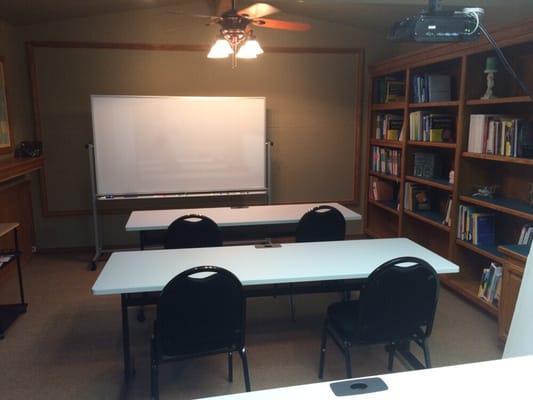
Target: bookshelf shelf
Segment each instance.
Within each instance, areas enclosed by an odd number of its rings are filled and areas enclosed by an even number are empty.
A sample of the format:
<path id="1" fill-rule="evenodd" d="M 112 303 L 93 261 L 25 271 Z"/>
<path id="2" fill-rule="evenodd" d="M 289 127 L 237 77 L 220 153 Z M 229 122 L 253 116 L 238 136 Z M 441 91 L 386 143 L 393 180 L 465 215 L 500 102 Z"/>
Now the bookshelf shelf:
<path id="1" fill-rule="evenodd" d="M 469 242 L 458 239 L 456 239 L 456 243 L 459 245 L 476 253 L 490 259 L 490 260 L 501 264 L 505 262 L 504 258 L 504 254 L 498 251 L 498 245 L 490 246 L 478 246 L 473 244 Z"/>
<path id="2" fill-rule="evenodd" d="M 467 100 L 466 104 L 469 106 L 492 105 L 510 104 L 521 103 L 533 103 L 533 101 L 530 97 L 526 96 L 516 96 L 512 97 L 505 97 L 489 99 L 473 99 Z"/>
<path id="3" fill-rule="evenodd" d="M 400 177 L 395 176 L 372 171 L 371 172 L 370 170 L 369 175 L 382 179 L 387 180 L 397 183 L 398 183 L 401 181 Z"/>
<path id="4" fill-rule="evenodd" d="M 454 107 L 458 107 L 459 103 L 458 101 L 444 101 L 440 102 L 436 102 L 418 103 L 410 103 L 409 105 L 409 109 L 431 108 L 439 108 Z"/>
<path id="5" fill-rule="evenodd" d="M 390 140 L 372 139 L 370 143 L 373 145 L 377 146 L 394 148 L 398 149 L 402 149 L 403 145 L 403 142 Z"/>
<path id="6" fill-rule="evenodd" d="M 408 141 L 408 145 L 414 146 L 425 147 L 434 148 L 438 148 L 455 149 L 456 147 L 456 143 L 440 142 L 436 142 L 416 141 Z"/>
<path id="7" fill-rule="evenodd" d="M 405 179 L 407 181 L 423 184 L 431 187 L 450 192 L 453 190 L 453 186 L 443 179 L 431 178 L 424 178 L 413 176 L 406 176 Z"/>
<path id="8" fill-rule="evenodd" d="M 441 214 L 435 211 L 416 211 L 404 210 L 405 214 L 428 224 L 443 231 L 448 232 L 450 231 L 450 227 L 441 223 L 445 217 Z"/>
<path id="9" fill-rule="evenodd" d="M 533 159 L 467 152 L 471 114 L 495 114 L 528 121 L 533 108 L 533 100 L 525 96 L 510 76 L 499 75 L 498 93 L 506 97 L 484 100 L 478 99 L 486 89 L 486 77 L 484 73 L 488 51 L 487 43 L 481 42 L 467 45 L 444 45 L 399 56 L 370 67 L 367 132 L 367 169 L 365 190 L 366 208 L 364 231 L 372 237 L 407 237 L 460 265 L 460 273 L 441 277 L 443 282 L 453 291 L 498 318 L 498 337 L 504 341 L 509 328 L 524 267 L 526 249 L 517 245 L 525 224 L 533 224 L 533 207 L 525 203 L 528 196 L 528 184 L 533 181 Z M 456 238 L 459 220 L 459 208 L 461 204 L 482 207 L 495 214 L 495 240 L 500 246 L 477 246 Z M 533 18 L 518 25 L 493 32 L 496 42 L 503 43 L 511 65 L 524 75 L 533 68 Z M 432 122 L 429 118 L 420 122 L 421 114 L 446 114 L 454 119 L 455 143 L 409 140 L 413 123 L 413 139 Z M 503 265 L 500 302 L 496 305 L 489 304 L 477 296 L 483 270 L 490 266 L 491 261 Z M 393 178 L 381 176 L 370 171 L 373 160 L 372 145 L 401 150 L 399 176 Z M 369 200 L 368 191 L 375 179 L 394 182 L 398 187 L 400 206 L 398 211 Z M 401 141 L 375 140 L 379 111 L 385 114 L 404 115 L 403 136 Z M 416 160 L 420 168 L 423 157 L 416 157 L 417 153 L 426 153 L 437 157 L 445 178 L 453 169 L 455 181 L 450 185 L 447 179 L 437 180 L 414 176 Z M 450 77 L 450 96 L 445 86 L 442 91 L 453 101 L 414 103 L 415 99 L 430 98 L 426 90 L 430 75 L 446 75 Z M 411 203 L 409 183 L 423 186 L 435 211 L 412 211 L 405 208 Z M 374 104 L 386 100 L 383 95 L 383 79 L 404 82 L 405 97 L 391 98 L 402 100 L 394 103 Z M 499 199 L 473 198 L 471 190 L 477 185 L 497 186 Z M 528 151 L 529 138 L 516 129 L 516 137 L 520 137 L 516 150 Z M 441 224 L 445 217 L 439 211 L 450 206 L 449 221 L 450 226 Z M 440 119 L 443 129 L 450 129 L 450 123 Z"/>
<path id="10" fill-rule="evenodd" d="M 503 156 L 468 152 L 463 152 L 462 155 L 463 157 L 470 158 L 501 162 L 503 163 L 518 164 L 522 165 L 533 166 L 533 159 L 530 159 L 514 157 Z"/>
<path id="11" fill-rule="evenodd" d="M 495 317 L 498 315 L 498 308 L 482 299 L 477 295 L 480 283 L 478 279 L 466 278 L 462 276 L 442 275 L 440 279 L 442 283 L 471 302 L 480 307 Z"/>
<path id="12" fill-rule="evenodd" d="M 387 111 L 402 110 L 406 107 L 406 103 L 404 102 L 391 102 L 389 103 L 383 103 L 373 104 L 372 106 L 372 110 L 375 111 Z"/>
<path id="13" fill-rule="evenodd" d="M 512 258 L 519 260 L 525 264 L 527 258 L 530 250 L 530 246 L 526 245 L 519 245 L 513 244 L 515 245 L 501 245 L 496 248 L 501 253 Z"/>
<path id="14" fill-rule="evenodd" d="M 399 212 L 395 209 L 394 204 L 395 203 L 389 202 L 385 202 L 377 201 L 370 199 L 369 198 L 368 202 L 389 212 L 396 215 L 399 215 Z"/>
<path id="15" fill-rule="evenodd" d="M 533 207 L 527 204 L 514 199 L 496 198 L 478 198 L 464 195 L 460 196 L 460 200 L 464 202 L 480 206 L 517 217 L 526 219 L 533 222 Z"/>

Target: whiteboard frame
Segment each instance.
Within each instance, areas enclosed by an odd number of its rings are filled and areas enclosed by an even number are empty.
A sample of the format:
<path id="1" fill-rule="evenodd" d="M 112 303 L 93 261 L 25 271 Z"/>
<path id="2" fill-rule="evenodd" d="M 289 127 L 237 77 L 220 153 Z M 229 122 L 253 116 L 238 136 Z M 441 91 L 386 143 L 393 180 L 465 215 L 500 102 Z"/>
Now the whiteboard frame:
<path id="1" fill-rule="evenodd" d="M 245 195 L 266 194 L 269 204 L 271 199 L 270 180 L 270 175 L 271 153 L 270 148 L 272 144 L 267 138 L 266 113 L 266 96 L 167 96 L 145 95 L 108 95 L 90 94 L 91 114 L 92 132 L 93 136 L 92 153 L 92 162 L 95 170 L 91 171 L 94 176 L 95 196 L 99 200 L 147 198 L 162 197 L 202 197 L 238 195 Z M 100 193 L 98 189 L 98 158 L 96 148 L 97 139 L 94 130 L 95 123 L 93 109 L 93 98 L 158 98 L 205 99 L 214 98 L 223 100 L 226 99 L 250 99 L 263 100 L 265 108 L 264 113 L 265 117 L 263 131 L 264 135 L 263 140 L 265 147 L 264 183 L 263 188 L 245 189 L 247 188 L 237 188 L 219 191 L 211 191 L 175 192 L 171 191 L 165 192 L 143 192 L 114 194 Z"/>

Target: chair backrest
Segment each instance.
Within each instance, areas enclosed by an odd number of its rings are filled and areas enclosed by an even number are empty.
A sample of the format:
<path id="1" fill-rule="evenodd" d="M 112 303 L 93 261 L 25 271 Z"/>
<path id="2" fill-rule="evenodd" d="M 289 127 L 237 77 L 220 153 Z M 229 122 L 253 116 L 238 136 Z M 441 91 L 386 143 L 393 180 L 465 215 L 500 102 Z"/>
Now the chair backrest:
<path id="1" fill-rule="evenodd" d="M 343 214 L 335 208 L 327 205 L 322 205 L 314 208 L 303 215 L 298 224 L 296 231 L 296 242 L 324 241 L 345 240 L 346 223 Z"/>
<path id="2" fill-rule="evenodd" d="M 156 324 L 156 337 L 158 353 L 164 356 L 182 356 L 206 354 L 219 351 L 231 351 L 239 349 L 244 345 L 245 307 L 245 300 L 241 283 L 235 275 L 223 268 L 212 266 L 199 266 L 180 273 L 165 285 L 158 302 Z"/>
<path id="3" fill-rule="evenodd" d="M 389 261 L 383 264 L 371 273 L 361 291 L 360 298 L 359 321 L 358 325 L 360 329 L 358 337 L 363 341 L 376 342 L 392 341 L 408 337 L 417 332 L 427 337 L 431 334 L 434 316 L 438 299 L 439 283 L 437 274 L 433 267 L 425 261 L 414 257 L 401 257 Z"/>
<path id="4" fill-rule="evenodd" d="M 206 216 L 190 214 L 178 218 L 170 224 L 167 230 L 164 243 L 164 247 L 168 249 L 204 247 L 213 247 L 222 245 L 222 234 L 217 224 L 212 220 Z"/>

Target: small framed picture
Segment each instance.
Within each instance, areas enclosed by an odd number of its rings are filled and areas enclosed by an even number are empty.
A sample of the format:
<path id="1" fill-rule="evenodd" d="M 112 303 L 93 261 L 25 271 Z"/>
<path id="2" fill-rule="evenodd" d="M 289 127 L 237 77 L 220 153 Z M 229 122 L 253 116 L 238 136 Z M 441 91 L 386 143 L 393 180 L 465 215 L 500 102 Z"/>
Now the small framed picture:
<path id="1" fill-rule="evenodd" d="M 9 118 L 7 99 L 6 81 L 5 74 L 5 58 L 0 56 L 0 154 L 3 154 L 11 152 L 13 139 L 12 134 Z"/>

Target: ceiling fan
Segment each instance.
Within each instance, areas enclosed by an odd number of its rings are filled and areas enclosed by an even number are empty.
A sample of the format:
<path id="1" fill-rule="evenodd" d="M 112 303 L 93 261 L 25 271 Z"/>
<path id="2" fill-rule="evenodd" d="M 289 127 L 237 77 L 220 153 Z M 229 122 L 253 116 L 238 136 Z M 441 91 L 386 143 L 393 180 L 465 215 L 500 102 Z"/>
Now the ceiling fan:
<path id="1" fill-rule="evenodd" d="M 279 12 L 279 9 L 266 3 L 256 3 L 248 7 L 238 10 L 236 9 L 235 0 L 227 1 L 219 0 L 217 4 L 217 11 L 215 16 L 199 15 L 193 15 L 197 17 L 210 19 L 207 25 L 218 24 L 220 28 L 219 36 L 209 52 L 208 58 L 226 58 L 232 55 L 233 67 L 236 67 L 236 58 L 255 58 L 264 52 L 257 41 L 253 32 L 252 26 L 292 31 L 307 31 L 311 28 L 310 24 L 266 18 L 263 17 Z M 231 7 L 229 10 L 225 7 Z"/>

